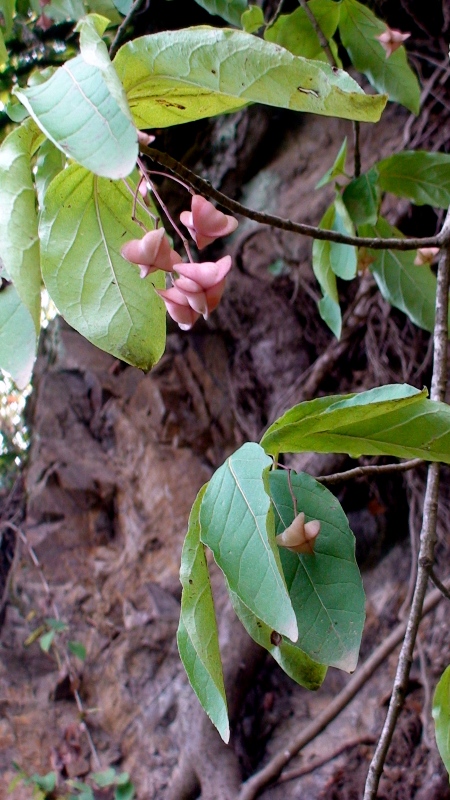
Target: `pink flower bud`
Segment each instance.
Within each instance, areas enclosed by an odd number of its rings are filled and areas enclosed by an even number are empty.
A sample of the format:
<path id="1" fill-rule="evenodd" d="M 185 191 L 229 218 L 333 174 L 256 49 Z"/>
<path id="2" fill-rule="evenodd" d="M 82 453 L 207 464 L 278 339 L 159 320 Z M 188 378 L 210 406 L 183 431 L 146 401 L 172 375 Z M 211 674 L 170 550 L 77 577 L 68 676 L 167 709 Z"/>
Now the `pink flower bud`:
<path id="1" fill-rule="evenodd" d="M 385 31 L 375 38 L 379 41 L 386 53 L 386 58 L 388 58 L 401 46 L 404 41 L 410 37 L 411 33 L 403 33 L 398 30 L 387 28 Z"/>
<path id="2" fill-rule="evenodd" d="M 232 261 L 230 256 L 225 256 L 216 262 L 188 263 L 177 265 L 177 271 L 180 276 L 175 282 L 175 286 L 185 295 L 191 307 L 198 313 L 203 315 L 206 320 L 209 315 L 217 306 L 223 294 L 225 286 L 225 278 L 231 268 Z"/>
<path id="3" fill-rule="evenodd" d="M 169 272 L 173 272 L 174 266 L 181 262 L 181 257 L 171 247 L 168 239 L 163 228 L 159 228 L 145 234 L 143 238 L 139 240 L 132 240 L 124 244 L 121 250 L 122 257 L 135 264 L 139 265 L 141 278 L 145 278 L 149 274 L 159 270 L 163 270 Z"/>
<path id="4" fill-rule="evenodd" d="M 432 247 L 428 248 L 418 248 L 416 256 L 414 260 L 414 265 L 418 266 L 429 265 L 433 263 L 438 255 L 440 250 L 436 247 Z"/>
<path id="5" fill-rule="evenodd" d="M 291 525 L 276 537 L 277 544 L 297 553 L 308 554 L 314 554 L 314 550 L 315 540 L 320 531 L 321 525 L 320 520 L 315 520 L 305 523 L 305 516 L 304 512 L 300 512 L 295 518 Z"/>
<path id="6" fill-rule="evenodd" d="M 138 130 L 137 132 L 139 145 L 144 146 L 148 146 L 155 141 L 156 136 L 145 133 L 144 131 Z M 48 0 L 49 3 L 52 0 Z"/>
<path id="7" fill-rule="evenodd" d="M 168 314 L 173 320 L 177 322 L 181 330 L 190 330 L 200 316 L 190 305 L 185 295 L 174 286 L 166 290 L 155 290 L 165 303 Z"/>
<path id="8" fill-rule="evenodd" d="M 238 225 L 238 221 L 230 215 L 226 215 L 217 209 L 207 200 L 199 195 L 192 196 L 191 212 L 183 211 L 180 216 L 181 223 L 187 227 L 199 250 L 213 242 L 216 238 L 227 235 L 235 231 Z"/>

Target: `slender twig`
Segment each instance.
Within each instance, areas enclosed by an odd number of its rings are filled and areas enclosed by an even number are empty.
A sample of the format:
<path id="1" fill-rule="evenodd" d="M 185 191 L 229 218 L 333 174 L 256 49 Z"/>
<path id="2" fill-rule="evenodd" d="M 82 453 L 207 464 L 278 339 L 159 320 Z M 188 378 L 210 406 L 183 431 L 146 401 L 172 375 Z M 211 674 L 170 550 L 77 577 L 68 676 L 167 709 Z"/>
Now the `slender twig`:
<path id="1" fill-rule="evenodd" d="M 284 2 L 284 0 L 279 0 L 278 6 L 277 7 L 273 15 L 267 24 L 265 28 L 265 30 L 267 30 L 275 24 L 281 13 Z"/>
<path id="2" fill-rule="evenodd" d="M 144 0 L 134 0 L 127 15 L 125 16 L 117 30 L 116 34 L 109 49 L 110 58 L 113 59 L 117 51 L 124 36 L 127 26 L 143 4 Z"/>
<path id="3" fill-rule="evenodd" d="M 351 701 L 370 678 L 379 666 L 384 663 L 390 654 L 403 639 L 406 629 L 406 622 L 400 622 L 387 638 L 383 640 L 373 653 L 361 666 L 343 689 L 311 723 L 304 728 L 288 747 L 283 747 L 263 768 L 244 783 L 238 796 L 237 800 L 254 800 L 266 785 L 277 779 L 283 769 L 304 747 L 318 736 L 339 714 Z M 435 588 L 427 597 L 423 606 L 423 616 L 429 613 L 442 600 L 442 595 L 439 590 Z"/>
<path id="4" fill-rule="evenodd" d="M 450 592 L 441 581 L 436 574 L 434 568 L 431 568 L 429 574 L 430 579 L 433 583 L 446 599 L 450 600 Z"/>
<path id="5" fill-rule="evenodd" d="M 424 460 L 417 458 L 403 462 L 384 465 L 373 465 L 361 466 L 345 471 L 317 477 L 316 480 L 325 484 L 332 484 L 369 475 L 382 473 L 403 472 L 414 469 L 424 463 Z"/>
<path id="6" fill-rule="evenodd" d="M 384 726 L 370 766 L 365 789 L 364 800 L 375 800 L 385 761 L 405 695 L 424 601 L 431 568 L 433 564 L 436 539 L 437 513 L 439 485 L 439 464 L 434 463 L 429 466 L 424 505 L 423 519 L 419 551 L 416 583 L 405 635 L 399 658 L 392 694 Z M 447 375 L 448 307 L 448 297 L 450 277 L 450 246 L 443 251 L 439 261 L 437 280 L 435 324 L 433 340 L 434 344 L 434 357 L 433 374 L 430 396 L 433 401 L 444 401 Z M 450 208 L 442 229 L 450 229 Z"/>
<path id="7" fill-rule="evenodd" d="M 307 775 L 323 766 L 338 757 L 346 751 L 355 747 L 361 744 L 373 744 L 377 741 L 375 737 L 367 734 L 349 740 L 327 755 L 317 759 L 308 764 L 282 773 L 277 782 L 279 784 Z"/>
<path id="8" fill-rule="evenodd" d="M 310 8 L 306 0 L 298 0 L 299 3 L 309 20 L 319 40 L 320 45 L 328 59 L 329 65 L 336 68 L 336 61 L 331 51 L 328 41 L 323 32 L 316 18 Z"/>
<path id="9" fill-rule="evenodd" d="M 357 120 L 353 122 L 354 142 L 354 178 L 358 178 L 361 173 L 361 164 L 360 141 L 360 124 Z"/>
<path id="10" fill-rule="evenodd" d="M 379 250 L 385 250 L 390 249 L 404 251 L 425 247 L 443 247 L 450 239 L 450 230 L 442 230 L 437 236 L 420 238 L 397 238 L 357 237 L 296 222 L 273 215 L 252 210 L 246 207 L 214 188 L 210 183 L 194 173 L 168 154 L 146 146 L 142 144 L 141 151 L 156 163 L 170 170 L 188 183 L 195 189 L 233 213 L 239 214 L 262 224 L 321 240 L 332 241 L 345 244 Z"/>

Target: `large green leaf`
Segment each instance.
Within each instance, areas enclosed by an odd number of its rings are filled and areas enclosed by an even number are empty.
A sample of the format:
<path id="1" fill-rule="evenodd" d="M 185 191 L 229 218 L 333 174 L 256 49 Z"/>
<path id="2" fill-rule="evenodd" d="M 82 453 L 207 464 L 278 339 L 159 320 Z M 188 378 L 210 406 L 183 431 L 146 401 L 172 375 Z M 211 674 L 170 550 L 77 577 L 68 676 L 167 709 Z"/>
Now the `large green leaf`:
<path id="1" fill-rule="evenodd" d="M 274 531 L 274 517 L 268 490 L 268 472 L 273 462 L 256 443 L 247 443 L 227 459 L 212 477 L 204 496 L 200 511 L 201 539 L 212 551 L 217 564 L 223 572 L 231 589 L 254 614 L 272 629 L 296 642 L 298 633 L 296 620 L 283 577 Z"/>
<path id="2" fill-rule="evenodd" d="M 280 47 L 244 32 L 230 29 L 213 29 L 206 26 L 149 35 L 127 43 L 119 51 L 113 63 L 124 86 L 137 128 L 163 127 L 239 109 L 250 102 L 259 102 L 279 107 L 331 116 L 370 121 L 378 121 L 386 101 L 384 96 L 367 96 L 349 75 L 326 64 L 297 57 Z"/>
<path id="3" fill-rule="evenodd" d="M 433 699 L 432 713 L 435 724 L 436 743 L 447 772 L 450 774 L 450 666 L 448 666 L 442 675 L 437 685 Z"/>
<path id="4" fill-rule="evenodd" d="M 235 26 L 240 27 L 242 13 L 247 9 L 248 5 L 247 0 L 196 0 L 197 3 L 211 14 L 219 16 Z"/>
<path id="5" fill-rule="evenodd" d="M 33 183 L 31 157 L 43 138 L 40 131 L 30 119 L 8 134 L 0 148 L 0 256 L 9 279 L 13 282 L 20 300 L 28 310 L 34 323 L 37 337 L 40 327 L 40 305 L 41 279 L 39 257 L 38 227 L 36 205 L 36 195 Z"/>
<path id="6" fill-rule="evenodd" d="M 34 322 L 29 310 L 21 301 L 17 291 L 13 285 L 6 285 L 0 291 L 0 368 L 10 374 L 19 389 L 24 389 L 30 381 L 36 350 L 36 331 Z"/>
<path id="7" fill-rule="evenodd" d="M 297 8 L 292 13 L 285 15 L 280 15 L 274 24 L 265 31 L 264 38 L 285 48 L 295 55 L 310 59 L 317 59 L 326 61 L 327 57 L 323 50 L 317 35 L 310 21 L 303 8 Z M 327 40 L 331 39 L 337 28 L 340 15 L 340 3 L 333 0 L 310 0 L 308 5 L 323 33 Z"/>
<path id="8" fill-rule="evenodd" d="M 378 162 L 377 167 L 379 175 L 379 182 L 381 189 L 402 197 L 406 197 L 413 203 L 417 205 L 427 204 L 447 209 L 450 204 L 450 155 L 442 153 L 434 153 L 423 151 L 404 151 Z"/>
<path id="9" fill-rule="evenodd" d="M 35 180 L 39 206 L 42 207 L 47 189 L 52 180 L 64 168 L 66 161 L 64 154 L 49 140 L 47 138 L 39 149 L 36 161 Z"/>
<path id="10" fill-rule="evenodd" d="M 377 91 L 389 93 L 389 99 L 397 102 L 410 109 L 413 113 L 418 114 L 420 106 L 420 88 L 416 77 L 408 64 L 404 47 L 402 46 L 387 58 L 385 51 L 376 37 L 386 30 L 386 25 L 374 15 L 368 7 L 354 0 L 342 0 L 339 30 L 342 42 L 348 52 L 355 67 L 366 75 Z"/>
<path id="11" fill-rule="evenodd" d="M 180 621 L 177 638 L 180 655 L 190 682 L 201 704 L 224 740 L 229 741 L 229 725 L 214 606 L 204 548 L 200 540 L 199 510 L 207 486 L 203 486 L 198 494 L 190 515 L 188 530 L 184 544 L 181 559 L 180 580 L 183 588 L 182 592 Z"/>
<path id="12" fill-rule="evenodd" d="M 251 612 L 228 587 L 232 604 L 237 615 L 252 639 L 268 651 L 279 665 L 290 678 L 300 685 L 310 690 L 316 690 L 321 686 L 327 671 L 326 666 L 314 661 L 296 645 L 291 643 L 284 637 L 274 636 L 274 631 L 266 625 Z"/>
<path id="13" fill-rule="evenodd" d="M 429 265 L 414 266 L 415 251 L 379 250 L 373 251 L 367 251 L 373 259 L 370 267 L 381 293 L 386 300 L 406 314 L 416 324 L 425 330 L 432 331 L 434 327 L 436 289 L 436 278 Z M 364 225 L 359 228 L 359 235 L 373 237 L 388 237 L 403 236 L 400 232 L 381 217 L 375 225 Z"/>
<path id="14" fill-rule="evenodd" d="M 67 156 L 98 175 L 113 178 L 126 177 L 133 170 L 138 153 L 137 134 L 129 113 L 120 84 L 109 61 L 102 63 L 99 56 L 96 64 L 88 63 L 81 54 L 58 68 L 48 81 L 25 89 L 18 89 L 15 93 L 48 138 Z M 93 49 L 88 52 L 93 59 Z"/>
<path id="15" fill-rule="evenodd" d="M 78 165 L 72 165 L 54 178 L 47 191 L 40 226 L 42 249 L 42 272 L 49 293 L 61 313 L 69 323 L 94 344 L 127 362 L 146 370 L 151 368 L 162 355 L 165 341 L 165 309 L 161 299 L 154 292 L 153 283 L 158 288 L 164 288 L 165 274 L 158 272 L 144 280 L 140 279 L 137 267 L 124 260 L 120 254 L 121 247 L 129 238 L 141 238 L 142 230 L 131 218 L 133 199 L 122 183 L 99 178 Z M 152 221 L 146 216 L 147 227 L 151 227 Z"/>
<path id="16" fill-rule="evenodd" d="M 270 427 L 261 440 L 261 444 L 265 451 L 274 455 L 280 452 L 335 452 L 346 453 L 356 458 L 362 455 L 389 455 L 401 458 L 422 458 L 426 460 L 450 463 L 450 407 L 446 404 L 426 399 L 426 390 L 420 392 L 411 386 L 394 384 L 352 395 L 325 397 L 299 404 L 287 412 Z"/>
<path id="17" fill-rule="evenodd" d="M 304 512 L 306 521 L 317 519 L 321 524 L 320 533 L 315 541 L 314 554 L 300 555 L 280 547 L 281 559 L 290 595 L 297 618 L 299 633 L 298 645 L 315 661 L 351 672 L 356 666 L 365 616 L 365 598 L 361 578 L 355 558 L 355 541 L 344 512 L 335 496 L 312 477 L 304 473 L 296 474 L 291 471 L 291 484 L 299 512 Z M 291 524 L 294 518 L 293 501 L 286 471 L 278 470 L 270 472 L 270 489 L 276 514 L 276 532 L 280 533 Z"/>
<path id="18" fill-rule="evenodd" d="M 342 197 L 346 207 L 352 220 L 355 225 L 370 224 L 376 224 L 378 217 L 378 213 L 380 202 L 380 193 L 378 181 L 378 170 L 374 167 L 367 172 L 352 180 L 346 187 L 343 193 Z"/>
<path id="19" fill-rule="evenodd" d="M 316 185 L 316 189 L 320 188 L 335 180 L 335 178 L 345 174 L 345 167 L 347 156 L 347 137 L 345 137 L 333 164 L 325 173 L 318 183 Z"/>

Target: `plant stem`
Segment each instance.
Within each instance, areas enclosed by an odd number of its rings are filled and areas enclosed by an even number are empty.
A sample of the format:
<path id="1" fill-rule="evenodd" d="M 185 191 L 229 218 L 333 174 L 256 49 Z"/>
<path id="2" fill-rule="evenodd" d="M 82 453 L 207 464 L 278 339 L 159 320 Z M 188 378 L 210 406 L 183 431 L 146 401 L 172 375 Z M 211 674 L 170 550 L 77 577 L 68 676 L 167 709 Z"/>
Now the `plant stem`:
<path id="1" fill-rule="evenodd" d="M 255 211 L 246 207 L 214 188 L 210 183 L 194 173 L 182 164 L 174 159 L 168 154 L 146 146 L 142 145 L 140 150 L 156 163 L 170 170 L 184 180 L 196 190 L 205 196 L 217 202 L 232 213 L 236 213 L 260 223 L 284 230 L 311 237 L 315 239 L 330 241 L 378 250 L 385 250 L 389 249 L 404 251 L 412 250 L 424 247 L 444 247 L 450 239 L 450 230 L 444 228 L 437 236 L 420 238 L 376 238 L 351 236 L 334 231 L 321 229 L 315 226 L 295 222 L 273 215 Z"/>
<path id="2" fill-rule="evenodd" d="M 319 42 L 323 50 L 327 57 L 330 66 L 336 67 L 336 62 L 332 53 L 328 42 L 321 28 L 309 6 L 306 0 L 298 0 L 299 3 L 309 20 L 319 40 Z"/>
<path id="3" fill-rule="evenodd" d="M 302 749 L 325 729 L 351 701 L 379 667 L 402 640 L 405 634 L 406 622 L 401 622 L 358 669 L 345 687 L 313 721 L 305 727 L 289 746 L 285 747 L 273 756 L 267 764 L 244 783 L 238 796 L 237 800 L 254 800 L 265 787 L 279 776 L 282 770 L 298 753 Z M 436 588 L 427 597 L 423 606 L 423 615 L 428 614 L 442 600 L 442 593 Z"/>
<path id="4" fill-rule="evenodd" d="M 329 475 L 317 476 L 316 480 L 324 484 L 332 484 L 373 474 L 399 472 L 404 472 L 415 468 L 426 462 L 423 459 L 417 458 L 403 462 L 383 465 L 373 465 L 361 466 L 342 472 L 334 473 Z"/>
<path id="5" fill-rule="evenodd" d="M 112 61 L 124 36 L 127 27 L 130 22 L 134 16 L 138 11 L 144 0 L 134 0 L 128 13 L 122 21 L 117 31 L 115 36 L 109 49 L 109 54 Z"/>
<path id="6" fill-rule="evenodd" d="M 425 497 L 416 582 L 404 639 L 400 654 L 390 703 L 384 726 L 370 766 L 365 789 L 364 800 L 375 800 L 386 757 L 403 703 L 413 657 L 415 645 L 431 568 L 434 562 L 439 484 L 439 464 L 434 463 L 429 466 Z M 447 375 L 448 315 L 448 299 L 450 271 L 450 246 L 446 247 L 440 258 L 438 269 L 434 337 L 434 358 L 432 382 L 430 396 L 433 401 L 444 401 Z M 449 208 L 442 232 L 450 227 L 450 210 Z"/>
<path id="7" fill-rule="evenodd" d="M 361 165 L 360 142 L 360 124 L 358 121 L 354 121 L 353 125 L 354 137 L 354 177 L 355 179 L 359 177 L 361 173 Z"/>

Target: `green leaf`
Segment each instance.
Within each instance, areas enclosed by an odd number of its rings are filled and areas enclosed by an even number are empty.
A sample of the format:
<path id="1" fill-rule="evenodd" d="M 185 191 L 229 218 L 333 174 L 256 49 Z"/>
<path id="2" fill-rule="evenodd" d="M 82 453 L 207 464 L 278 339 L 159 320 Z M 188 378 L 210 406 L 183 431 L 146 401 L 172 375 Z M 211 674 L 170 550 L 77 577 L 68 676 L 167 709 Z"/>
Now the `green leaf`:
<path id="1" fill-rule="evenodd" d="M 345 174 L 345 166 L 347 155 L 347 137 L 345 137 L 339 151 L 333 164 L 326 172 L 321 179 L 316 185 L 316 189 L 320 188 L 333 181 L 338 176 Z"/>
<path id="2" fill-rule="evenodd" d="M 133 200 L 122 182 L 116 182 L 96 177 L 78 165 L 72 165 L 53 179 L 47 191 L 40 226 L 42 253 L 42 273 L 49 293 L 60 312 L 71 325 L 94 344 L 119 358 L 144 370 L 150 369 L 163 354 L 165 341 L 165 306 L 154 291 L 154 287 L 163 288 L 165 284 L 165 273 L 158 272 L 144 280 L 140 279 L 137 267 L 124 260 L 120 254 L 120 247 L 130 238 L 141 238 L 142 230 L 131 219 Z M 153 222 L 138 211 L 150 229 Z"/>
<path id="3" fill-rule="evenodd" d="M 0 0 L 0 12 L 1 26 L 3 29 L 3 34 L 6 41 L 10 39 L 12 31 L 14 17 L 15 15 L 15 0 Z"/>
<path id="4" fill-rule="evenodd" d="M 125 16 L 129 13 L 133 3 L 133 0 L 114 0 L 114 5 L 124 17 Z"/>
<path id="5" fill-rule="evenodd" d="M 285 48 L 295 55 L 310 59 L 319 59 L 325 62 L 327 58 L 320 43 L 317 35 L 303 8 L 297 8 L 293 13 L 285 15 L 280 15 L 274 24 L 265 31 L 264 38 Z M 333 0 L 310 0 L 308 5 L 325 37 L 329 41 L 336 31 L 340 16 L 340 3 Z"/>
<path id="6" fill-rule="evenodd" d="M 298 646 L 281 637 L 278 644 L 274 644 L 279 638 L 274 636 L 274 631 L 255 616 L 239 599 L 237 595 L 233 592 L 228 588 L 233 607 L 238 617 L 253 640 L 268 651 L 287 675 L 298 684 L 310 690 L 317 690 L 321 685 L 325 677 L 327 670 L 325 666 L 314 661 Z"/>
<path id="7" fill-rule="evenodd" d="M 247 443 L 231 456 L 213 475 L 204 496 L 200 512 L 201 539 L 212 551 L 217 564 L 223 572 L 231 589 L 248 608 L 264 623 L 293 641 L 297 640 L 298 631 L 295 617 L 282 573 L 278 550 L 275 543 L 273 511 L 271 507 L 268 486 L 268 473 L 273 461 L 266 456 L 261 447 L 254 443 Z"/>
<path id="8" fill-rule="evenodd" d="M 247 9 L 247 0 L 196 0 L 197 3 L 211 14 L 219 16 L 235 26 L 240 27 L 242 14 Z"/>
<path id="9" fill-rule="evenodd" d="M 39 641 L 40 646 L 43 652 L 48 653 L 53 642 L 55 637 L 55 630 L 51 630 L 41 635 Z"/>
<path id="10" fill-rule="evenodd" d="M 225 742 L 229 740 L 229 725 L 225 692 L 213 600 L 204 548 L 200 540 L 200 529 L 199 516 L 201 504 L 206 490 L 205 485 L 198 494 L 190 515 L 188 531 L 183 548 L 181 560 L 180 579 L 182 586 L 181 612 L 177 638 L 180 656 L 192 687 L 203 707 Z"/>
<path id="11" fill-rule="evenodd" d="M 315 541 L 314 555 L 300 555 L 280 547 L 281 559 L 287 584 L 297 619 L 299 631 L 298 645 L 315 661 L 351 672 L 356 668 L 365 616 L 365 597 L 360 574 L 355 559 L 355 541 L 344 512 L 335 496 L 312 477 L 304 473 L 298 474 L 291 472 L 291 484 L 299 512 L 304 512 L 306 522 L 316 518 L 321 524 L 320 532 Z M 270 473 L 270 488 L 276 515 L 276 534 L 282 533 L 294 520 L 294 507 L 286 471 L 277 470 Z"/>
<path id="12" fill-rule="evenodd" d="M 432 715 L 435 723 L 435 733 L 437 746 L 443 762 L 448 773 L 450 774 L 450 666 L 448 666 L 443 673 L 437 685 L 433 699 Z"/>
<path id="13" fill-rule="evenodd" d="M 312 264 L 314 273 L 321 287 L 323 294 L 330 297 L 337 305 L 339 301 L 337 289 L 336 278 L 331 265 L 330 252 L 330 242 L 326 240 L 314 240 L 312 251 Z M 335 218 L 335 207 L 333 203 L 327 210 L 323 216 L 319 224 L 319 228 L 326 229 L 332 229 Z"/>
<path id="14" fill-rule="evenodd" d="M 163 127 L 223 113 L 241 108 L 251 102 L 259 102 L 279 107 L 331 116 L 370 121 L 378 121 L 386 101 L 384 96 L 366 96 L 357 83 L 341 70 L 334 70 L 328 65 L 294 56 L 284 49 L 242 31 L 200 27 L 149 35 L 125 44 L 119 51 L 113 63 L 123 84 L 137 128 Z"/>
<path id="15" fill-rule="evenodd" d="M 2 70 L 7 64 L 9 60 L 9 57 L 7 49 L 5 45 L 4 36 L 0 27 L 0 70 Z"/>
<path id="16" fill-rule="evenodd" d="M 252 5 L 245 11 L 244 11 L 241 17 L 241 24 L 245 32 L 250 33 L 254 33 L 260 29 L 265 23 L 264 15 L 262 9 L 258 6 Z"/>
<path id="17" fill-rule="evenodd" d="M 325 322 L 337 339 L 340 338 L 342 330 L 342 317 L 339 303 L 334 300 L 331 296 L 326 295 L 320 299 L 318 304 L 318 308 L 321 319 Z"/>
<path id="18" fill-rule="evenodd" d="M 57 632 L 62 632 L 68 630 L 68 624 L 56 618 L 46 618 L 45 621 L 48 627 Z"/>
<path id="19" fill-rule="evenodd" d="M 86 15 L 86 9 L 82 1 L 83 0 L 52 0 L 52 2 L 45 6 L 45 14 L 51 19 L 58 23 L 66 21 L 77 21 Z"/>
<path id="20" fill-rule="evenodd" d="M 380 193 L 378 181 L 378 169 L 374 167 L 367 172 L 352 180 L 344 190 L 342 197 L 349 214 L 355 226 L 366 224 L 370 224 L 374 225 L 377 221 L 380 202 Z"/>
<path id="21" fill-rule="evenodd" d="M 35 150 L 42 140 L 42 135 L 31 120 L 27 120 L 8 135 L 0 147 L 0 256 L 8 277 L 12 281 L 21 301 L 29 312 L 33 320 L 37 337 L 40 327 L 40 304 L 41 282 L 39 259 L 38 225 L 36 207 L 36 196 L 32 176 L 31 158 Z"/>
<path id="22" fill-rule="evenodd" d="M 46 139 L 39 149 L 36 163 L 35 182 L 38 198 L 39 207 L 43 205 L 45 194 L 49 185 L 55 176 L 61 172 L 65 165 L 66 159 L 64 155 L 50 140 Z"/>
<path id="23" fill-rule="evenodd" d="M 132 4 L 132 0 L 126 0 L 115 2 L 112 0 L 87 0 L 87 5 L 89 12 L 96 13 L 107 18 L 110 26 L 118 26 L 122 20 L 122 15 L 126 15 L 130 9 Z"/>
<path id="24" fill-rule="evenodd" d="M 374 15 L 368 7 L 354 0 L 342 0 L 339 30 L 342 42 L 348 52 L 352 62 L 357 69 L 365 74 L 377 91 L 388 93 L 390 100 L 395 101 L 403 105 L 417 115 L 420 107 L 420 87 L 416 76 L 409 66 L 407 61 L 405 48 L 402 46 L 388 58 L 379 41 L 375 37 L 386 31 L 386 25 Z"/>
<path id="25" fill-rule="evenodd" d="M 31 378 L 35 358 L 37 341 L 35 324 L 29 311 L 22 301 L 13 285 L 5 285 L 0 292 L 0 368 L 9 374 L 19 389 L 25 389 Z"/>
<path id="26" fill-rule="evenodd" d="M 357 251 L 356 247 L 351 246 L 330 241 L 330 246 L 329 250 L 331 267 L 336 276 L 346 280 L 351 280 L 356 276 L 357 268 Z M 351 219 L 343 201 L 339 193 L 337 193 L 335 198 L 334 205 L 335 213 L 332 225 L 332 230 L 348 235 L 355 235 L 355 230 Z"/>
<path id="27" fill-rule="evenodd" d="M 109 786 L 115 783 L 116 777 L 116 770 L 112 767 L 110 767 L 105 770 L 98 772 L 92 773 L 91 778 L 96 783 L 98 787 L 104 787 Z"/>
<path id="28" fill-rule="evenodd" d="M 102 69 L 89 63 L 80 55 L 59 67 L 47 82 L 23 90 L 17 89 L 15 93 L 48 138 L 68 157 L 100 176 L 114 178 L 124 177 L 130 174 L 134 167 L 138 153 L 137 134 L 129 114 L 124 113 L 123 104 L 118 102 L 118 93 L 113 91 L 114 81 L 106 66 Z"/>
<path id="29" fill-rule="evenodd" d="M 416 205 L 428 204 L 436 207 L 447 208 L 450 204 L 450 155 L 442 153 L 434 153 L 423 151 L 404 151 L 378 162 L 379 181 L 381 189 L 392 193 L 398 196 L 407 198 Z"/>
<path id="30" fill-rule="evenodd" d="M 135 791 L 134 787 L 132 783 L 128 781 L 122 785 L 118 785 L 115 790 L 114 796 L 114 800 L 133 800 L 135 795 Z"/>
<path id="31" fill-rule="evenodd" d="M 430 331 L 434 329 L 436 288 L 436 278 L 429 265 L 414 266 L 415 251 L 379 250 L 367 250 L 374 260 L 370 265 L 370 269 L 384 298 L 394 306 L 404 312 L 415 324 L 424 329 Z M 401 233 L 381 217 L 375 226 L 360 226 L 359 231 L 360 235 L 374 237 L 402 237 Z"/>
<path id="32" fill-rule="evenodd" d="M 70 652 L 82 661 L 86 660 L 86 649 L 84 645 L 80 642 L 76 641 L 69 641 L 67 645 Z"/>
<path id="33" fill-rule="evenodd" d="M 45 792 L 51 792 L 55 789 L 56 785 L 57 776 L 55 772 L 50 772 L 44 775 L 34 774 L 30 776 L 30 781 Z"/>
<path id="34" fill-rule="evenodd" d="M 299 404 L 287 412 L 270 427 L 261 440 L 261 444 L 265 451 L 272 454 L 283 452 L 335 452 L 346 453 L 355 458 L 363 455 L 388 455 L 403 458 L 420 458 L 431 461 L 450 463 L 450 407 L 446 404 L 426 399 L 426 390 L 420 392 L 412 386 L 394 384 L 351 395 L 325 397 Z"/>

